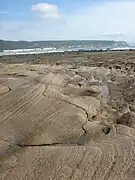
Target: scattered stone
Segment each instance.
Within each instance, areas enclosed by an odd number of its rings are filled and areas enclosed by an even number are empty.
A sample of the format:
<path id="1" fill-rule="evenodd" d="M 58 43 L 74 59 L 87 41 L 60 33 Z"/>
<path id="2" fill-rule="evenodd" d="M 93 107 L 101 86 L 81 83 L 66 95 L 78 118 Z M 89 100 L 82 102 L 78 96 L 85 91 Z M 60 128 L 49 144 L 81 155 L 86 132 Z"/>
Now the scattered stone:
<path id="1" fill-rule="evenodd" d="M 8 92 L 12 89 L 7 86 L 0 84 L 0 95 L 8 93 Z"/>

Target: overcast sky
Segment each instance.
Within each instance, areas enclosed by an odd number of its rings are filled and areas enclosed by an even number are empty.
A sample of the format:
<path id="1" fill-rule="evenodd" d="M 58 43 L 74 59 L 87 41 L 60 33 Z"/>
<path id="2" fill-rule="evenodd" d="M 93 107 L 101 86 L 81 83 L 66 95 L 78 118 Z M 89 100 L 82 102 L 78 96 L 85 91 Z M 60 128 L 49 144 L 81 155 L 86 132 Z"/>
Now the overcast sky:
<path id="1" fill-rule="evenodd" d="M 124 40 L 128 42 L 135 42 L 135 0 L 71 0 L 33 0 L 0 0 L 0 39 L 13 40 L 47 40 L 80 39 L 97 39 L 120 40 Z"/>

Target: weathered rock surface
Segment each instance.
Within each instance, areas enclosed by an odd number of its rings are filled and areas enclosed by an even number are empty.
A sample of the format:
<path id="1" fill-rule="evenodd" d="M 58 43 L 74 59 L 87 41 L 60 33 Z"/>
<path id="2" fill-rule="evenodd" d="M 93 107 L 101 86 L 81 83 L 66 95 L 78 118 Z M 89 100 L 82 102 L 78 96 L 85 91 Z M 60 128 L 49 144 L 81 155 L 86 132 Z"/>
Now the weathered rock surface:
<path id="1" fill-rule="evenodd" d="M 10 70 L 8 66 L 3 67 L 1 78 L 6 85 L 0 84 L 0 180 L 73 180 L 134 180 L 135 176 L 135 146 L 134 113 L 127 113 L 115 122 L 104 118 L 111 116 L 111 112 L 105 110 L 101 101 L 102 95 L 101 89 L 92 86 L 80 87 L 76 85 L 83 78 L 88 78 L 87 73 L 80 73 L 80 76 L 74 73 L 74 69 L 72 70 L 67 67 L 57 66 L 39 65 L 35 65 L 12 65 L 12 72 L 26 72 L 13 78 L 13 73 L 7 76 L 6 72 Z M 67 73 L 70 69 L 71 73 Z M 11 87 L 10 92 L 8 86 Z"/>

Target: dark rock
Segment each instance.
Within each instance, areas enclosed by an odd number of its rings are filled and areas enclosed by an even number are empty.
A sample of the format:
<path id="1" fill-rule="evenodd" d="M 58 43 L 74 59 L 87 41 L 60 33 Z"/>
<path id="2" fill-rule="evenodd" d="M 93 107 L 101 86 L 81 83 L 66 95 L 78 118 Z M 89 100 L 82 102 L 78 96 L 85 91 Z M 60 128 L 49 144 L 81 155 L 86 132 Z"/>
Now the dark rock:
<path id="1" fill-rule="evenodd" d="M 122 116 L 118 119 L 116 120 L 117 124 L 120 124 L 125 125 L 129 127 L 135 128 L 135 113 L 133 112 L 128 112 Z"/>

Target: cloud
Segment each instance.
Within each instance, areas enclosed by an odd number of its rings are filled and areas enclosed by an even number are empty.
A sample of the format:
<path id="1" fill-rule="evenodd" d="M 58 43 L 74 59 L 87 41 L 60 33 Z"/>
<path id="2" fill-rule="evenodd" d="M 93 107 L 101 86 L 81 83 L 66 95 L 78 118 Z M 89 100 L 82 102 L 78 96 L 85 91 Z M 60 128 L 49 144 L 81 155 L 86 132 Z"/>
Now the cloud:
<path id="1" fill-rule="evenodd" d="M 93 6 L 89 5 L 79 9 L 77 13 L 70 14 L 67 18 L 68 25 L 67 26 L 69 30 L 68 31 L 75 36 L 81 39 L 103 39 L 120 40 L 135 41 L 135 30 L 134 32 L 135 26 L 134 21 L 135 13 L 134 9 L 135 5 L 135 1 L 131 0 L 123 1 L 107 1 L 103 3 L 95 4 Z"/>
<path id="2" fill-rule="evenodd" d="M 131 0 L 127 0 L 121 1 L 122 0 L 114 1 L 108 1 L 104 2 L 97 4 L 91 4 L 89 3 L 80 7 L 81 6 L 77 6 L 73 11 L 67 12 L 67 8 L 71 9 L 70 8 L 71 4 L 66 7 L 60 9 L 57 5 L 44 3 L 37 4 L 32 6 L 32 11 L 39 14 L 39 16 L 42 18 L 37 20 L 32 17 L 32 21 L 25 20 L 27 22 L 15 21 L 4 21 L 2 24 L 3 28 L 0 28 L 0 35 L 5 39 L 10 39 L 15 40 L 19 39 L 24 40 L 49 40 L 56 39 L 54 40 L 61 39 L 59 40 L 66 39 L 99 39 L 104 40 L 102 39 L 119 40 L 125 40 L 129 42 L 135 42 L 135 22 L 134 24 L 135 13 L 134 9 L 135 5 L 135 1 Z M 50 21 L 52 19 L 55 21 Z M 17 30 L 20 29 L 20 31 Z"/>
<path id="3" fill-rule="evenodd" d="M 43 3 L 39 3 L 37 4 L 32 6 L 32 11 L 35 12 L 39 13 L 40 17 L 44 19 L 49 19 L 47 18 L 52 19 L 59 19 L 60 17 L 60 13 L 59 9 L 55 4 Z"/>
<path id="4" fill-rule="evenodd" d="M 113 37 L 111 38 L 116 37 L 121 37 L 125 36 L 125 33 L 121 32 L 114 32 L 110 33 L 106 33 L 101 35 L 101 36 L 106 37 Z"/>

